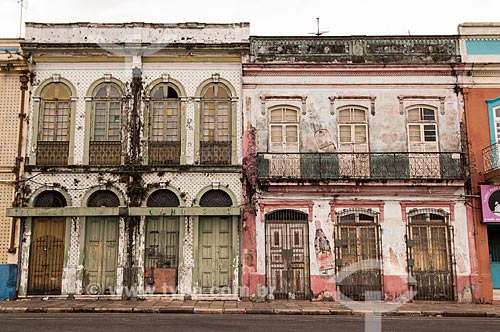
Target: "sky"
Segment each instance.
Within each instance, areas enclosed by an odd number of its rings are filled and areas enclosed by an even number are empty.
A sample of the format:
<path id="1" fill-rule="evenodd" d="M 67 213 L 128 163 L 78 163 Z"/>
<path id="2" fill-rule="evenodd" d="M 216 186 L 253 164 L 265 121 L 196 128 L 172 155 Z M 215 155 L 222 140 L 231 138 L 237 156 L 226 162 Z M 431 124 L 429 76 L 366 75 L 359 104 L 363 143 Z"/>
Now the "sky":
<path id="1" fill-rule="evenodd" d="M 104 23 L 129 22 L 169 23 L 190 22 L 220 23 L 249 22 L 251 35 L 264 36 L 305 36 L 317 31 L 317 17 L 320 31 L 327 31 L 324 36 L 375 35 L 456 35 L 458 24 L 466 22 L 500 22 L 500 0 L 341 0 L 149 0 L 24 0 L 23 21 L 53 23 L 83 22 Z M 20 0 L 0 0 L 0 38 L 17 38 L 20 33 Z M 23 28 L 20 35 L 24 36 Z"/>

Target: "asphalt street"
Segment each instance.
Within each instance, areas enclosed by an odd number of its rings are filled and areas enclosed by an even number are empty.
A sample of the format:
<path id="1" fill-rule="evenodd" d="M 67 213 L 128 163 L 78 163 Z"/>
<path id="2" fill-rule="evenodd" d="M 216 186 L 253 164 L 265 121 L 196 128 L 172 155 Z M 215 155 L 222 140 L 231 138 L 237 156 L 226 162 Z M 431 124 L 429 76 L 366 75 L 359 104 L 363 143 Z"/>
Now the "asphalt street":
<path id="1" fill-rule="evenodd" d="M 101 314 L 88 313 L 70 314 L 49 314 L 9 313 L 0 315 L 0 331 L 4 332 L 13 331 L 17 332 L 46 331 L 56 332 L 63 331 L 67 332 L 94 331 L 119 332 L 135 331 L 174 331 L 197 332 L 226 331 L 284 331 L 288 332 L 321 331 L 371 331 L 376 332 L 377 324 L 376 318 L 366 324 L 364 316 L 319 316 L 297 315 L 247 315 L 167 314 L 113 314 L 109 313 Z M 487 317 L 468 318 L 454 317 L 382 317 L 382 331 L 395 331 L 424 332 L 437 331 L 470 332 L 471 330 L 484 332 L 500 330 L 500 319 Z"/>

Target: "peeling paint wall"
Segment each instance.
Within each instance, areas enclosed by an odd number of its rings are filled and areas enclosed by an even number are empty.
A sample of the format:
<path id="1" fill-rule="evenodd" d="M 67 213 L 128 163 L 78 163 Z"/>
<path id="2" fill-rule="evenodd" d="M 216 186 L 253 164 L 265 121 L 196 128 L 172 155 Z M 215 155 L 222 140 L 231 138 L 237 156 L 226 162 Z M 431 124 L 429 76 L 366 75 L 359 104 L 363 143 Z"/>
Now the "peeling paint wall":
<path id="1" fill-rule="evenodd" d="M 144 206 L 149 194 L 163 186 L 179 195 L 182 207 L 198 207 L 200 194 L 209 189 L 221 189 L 232 194 L 233 207 L 242 207 L 243 201 L 241 186 L 242 140 L 241 57 L 239 49 L 248 41 L 248 24 L 178 24 L 168 25 L 134 24 L 27 24 L 26 44 L 35 58 L 33 88 L 35 98 L 31 100 L 29 116 L 28 156 L 36 156 L 36 107 L 39 107 L 40 87 L 49 82 L 62 82 L 74 88 L 74 148 L 72 152 L 71 169 L 59 167 L 50 173 L 38 168 L 32 157 L 32 165 L 26 177 L 25 200 L 28 207 L 42 190 L 57 190 L 64 193 L 70 207 L 85 209 L 90 192 L 97 189 L 112 189 L 119 197 L 122 205 L 129 206 L 131 199 L 128 195 L 129 183 L 121 177 L 120 171 L 126 171 L 126 166 L 111 168 L 96 168 L 88 165 L 89 113 L 91 87 L 98 81 L 114 80 L 123 86 L 125 95 L 129 93 L 135 66 L 142 70 L 142 83 L 145 97 L 157 83 L 170 82 L 179 88 L 184 122 L 181 126 L 183 146 L 180 166 L 146 168 L 141 173 L 141 184 L 148 192 L 140 203 Z M 232 165 L 200 168 L 198 145 L 200 95 L 203 87 L 211 82 L 220 82 L 230 88 L 233 107 L 234 133 Z M 129 217 L 120 217 L 115 294 L 126 296 L 129 275 L 132 270 L 132 287 L 136 288 L 139 295 L 145 295 L 147 286 L 144 281 L 145 229 L 146 217 L 141 216 L 133 235 L 129 237 Z M 68 257 L 63 269 L 62 294 L 85 294 L 83 279 L 84 273 L 85 217 L 68 218 L 66 246 Z M 198 217 L 182 215 L 178 275 L 178 293 L 171 296 L 180 297 L 197 293 L 195 271 L 200 263 L 194 259 L 194 249 L 198 244 Z M 145 117 L 148 100 L 140 98 L 138 112 L 141 116 L 139 168 L 145 166 L 147 138 L 144 133 L 149 120 Z M 24 235 L 20 296 L 27 296 L 30 232 L 28 227 Z M 233 255 L 231 285 L 233 298 L 238 292 L 240 262 L 238 255 Z M 151 46 L 157 51 L 131 56 L 121 51 L 137 52 L 136 41 Z M 87 52 L 73 47 L 82 43 L 88 44 L 93 57 L 89 58 Z M 132 136 L 128 128 L 123 127 L 123 140 L 128 143 Z M 207 53 L 196 51 L 209 45 L 218 49 Z M 128 249 L 132 248 L 132 267 L 129 262 Z M 232 247 L 238 252 L 238 237 Z M 167 47 L 175 47 L 175 51 L 170 52 Z M 192 52 L 197 54 L 194 62 Z M 196 45 L 186 48 L 185 44 Z M 131 144 L 124 144 L 129 150 Z M 125 109 L 130 110 L 130 104 Z"/>
<path id="2" fill-rule="evenodd" d="M 368 144 L 370 153 L 408 153 L 407 108 L 425 105 L 435 110 L 439 152 L 462 152 L 461 126 L 464 104 L 456 88 L 459 76 L 454 70 L 457 52 L 455 39 L 446 40 L 441 51 L 451 56 L 420 58 L 413 52 L 402 53 L 402 48 L 409 48 L 428 41 L 405 41 L 392 48 L 393 40 L 380 38 L 376 41 L 387 48 L 362 49 L 358 52 L 349 47 L 352 37 L 334 41 L 293 38 L 254 38 L 251 57 L 243 65 L 243 95 L 248 106 L 244 111 L 245 135 L 255 132 L 255 149 L 244 151 L 243 158 L 249 158 L 248 154 L 272 153 L 269 146 L 269 110 L 276 105 L 287 105 L 299 110 L 299 153 L 336 152 L 339 145 L 339 109 L 346 106 L 357 106 L 367 110 Z M 440 209 L 449 215 L 447 221 L 453 230 L 451 240 L 453 259 L 458 264 L 452 274 L 455 278 L 454 297 L 461 302 L 471 302 L 471 262 L 466 208 L 463 197 L 465 193 L 463 181 L 410 181 L 391 179 L 380 181 L 372 179 L 355 180 L 349 178 L 316 182 L 292 176 L 285 178 L 260 178 L 253 187 L 257 193 L 255 226 L 256 276 L 266 287 L 266 244 L 264 214 L 281 209 L 296 209 L 310 214 L 309 233 L 310 288 L 314 299 L 338 299 L 337 269 L 325 269 L 315 251 L 316 230 L 321 228 L 332 249 L 333 259 L 339 258 L 335 245 L 336 213 L 351 208 L 368 209 L 377 213 L 380 230 L 380 247 L 383 293 L 381 297 L 390 300 L 408 296 L 407 213 L 412 209 Z M 414 52 L 434 52 L 436 48 L 424 48 Z M 335 148 L 322 149 L 329 139 Z M 312 206 L 309 211 L 301 202 L 311 202 Z M 376 42 L 366 38 L 365 46 Z M 435 66 L 418 65 L 428 61 Z M 254 170 L 260 166 L 254 161 Z M 316 135 L 321 128 L 322 137 Z"/>

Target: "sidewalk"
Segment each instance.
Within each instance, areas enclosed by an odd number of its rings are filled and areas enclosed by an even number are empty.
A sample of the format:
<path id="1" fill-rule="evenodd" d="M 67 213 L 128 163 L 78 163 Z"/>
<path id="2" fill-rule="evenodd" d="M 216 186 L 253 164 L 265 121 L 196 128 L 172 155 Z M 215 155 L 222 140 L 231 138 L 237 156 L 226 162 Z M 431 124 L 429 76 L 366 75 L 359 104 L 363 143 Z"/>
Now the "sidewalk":
<path id="1" fill-rule="evenodd" d="M 248 301 L 200 301 L 188 300 L 184 301 L 159 299 L 135 300 L 128 301 L 99 299 L 72 300 L 55 298 L 44 300 L 40 298 L 33 298 L 10 301 L 0 301 L 0 313 L 150 313 L 185 313 L 208 314 L 286 314 L 309 315 L 361 315 L 369 313 L 379 313 L 385 316 L 426 316 L 481 317 L 500 317 L 500 305 L 482 304 L 467 304 L 430 302 L 422 303 L 407 303 L 399 307 L 387 305 L 383 303 L 376 303 L 371 306 L 358 302 L 348 306 L 337 302 L 315 302 L 299 300 L 275 300 L 259 303 Z"/>

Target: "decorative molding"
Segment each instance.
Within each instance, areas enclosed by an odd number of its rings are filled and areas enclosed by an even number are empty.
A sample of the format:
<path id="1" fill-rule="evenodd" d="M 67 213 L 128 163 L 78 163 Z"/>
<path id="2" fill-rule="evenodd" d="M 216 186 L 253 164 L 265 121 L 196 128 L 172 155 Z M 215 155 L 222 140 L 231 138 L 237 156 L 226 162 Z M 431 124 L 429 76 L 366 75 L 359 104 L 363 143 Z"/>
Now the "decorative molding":
<path id="1" fill-rule="evenodd" d="M 244 69 L 244 76 L 300 76 L 298 77 L 307 76 L 321 76 L 330 77 L 357 76 L 355 77 L 364 76 L 370 77 L 389 76 L 415 76 L 419 77 L 426 76 L 454 76 L 455 74 L 450 70 L 428 70 L 430 69 L 413 71 L 407 70 L 402 71 L 394 70 L 378 70 L 374 71 L 364 70 L 338 70 L 318 69 L 298 70 L 294 69 L 288 70 L 284 69 L 276 70 L 272 70 L 250 69 Z"/>
<path id="2" fill-rule="evenodd" d="M 334 116 L 334 106 L 335 100 L 369 100 L 370 102 L 370 111 L 373 116 L 375 115 L 375 101 L 376 97 L 374 96 L 331 96 L 329 97 L 328 97 L 330 101 L 330 114 Z"/>
<path id="3" fill-rule="evenodd" d="M 313 217 L 313 210 L 314 202 L 305 200 L 306 201 L 268 201 L 267 200 L 258 202 L 259 208 L 261 213 L 260 216 L 260 220 L 262 223 L 265 222 L 265 214 L 276 210 L 283 209 L 294 209 L 299 211 L 307 209 L 308 213 L 308 221 L 312 223 Z"/>
<path id="4" fill-rule="evenodd" d="M 397 97 L 399 101 L 400 109 L 400 115 L 404 115 L 404 102 L 407 101 L 423 101 L 421 100 L 439 101 L 440 105 L 439 110 L 441 115 L 445 115 L 444 105 L 445 97 L 441 96 L 407 96 L 401 95 Z"/>
<path id="5" fill-rule="evenodd" d="M 261 104 L 261 114 L 265 116 L 265 105 L 268 100 L 290 100 L 301 101 L 302 105 L 302 115 L 306 115 L 306 104 L 307 96 L 293 95 L 278 96 L 276 95 L 262 95 L 260 96 Z"/>
<path id="6" fill-rule="evenodd" d="M 350 201 L 344 200 L 339 200 L 337 201 L 332 201 L 329 203 L 330 207 L 331 222 L 335 223 L 335 208 L 374 208 L 379 208 L 380 221 L 384 221 L 384 209 L 385 203 L 384 201 L 362 200 L 354 200 Z"/>
<path id="7" fill-rule="evenodd" d="M 111 82 L 112 74 L 108 73 L 107 73 L 103 75 L 104 81 L 104 82 L 108 83 Z"/>
<path id="8" fill-rule="evenodd" d="M 454 208 L 457 202 L 447 201 L 417 201 L 419 202 L 411 201 L 400 201 L 401 209 L 402 219 L 405 223 L 407 220 L 407 209 L 412 208 L 449 208 L 450 217 L 451 221 L 455 221 L 455 213 Z"/>
<path id="9" fill-rule="evenodd" d="M 60 74 L 53 74 L 52 76 L 52 80 L 54 83 L 58 83 L 60 82 L 60 78 L 61 78 Z"/>
<path id="10" fill-rule="evenodd" d="M 162 79 L 162 83 L 167 83 L 169 82 L 170 76 L 168 73 L 165 73 L 161 75 Z"/>

